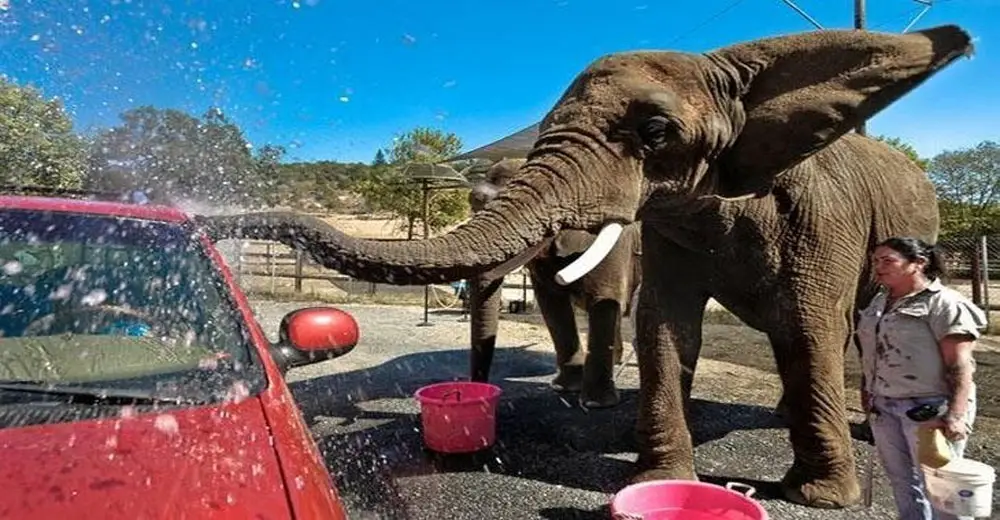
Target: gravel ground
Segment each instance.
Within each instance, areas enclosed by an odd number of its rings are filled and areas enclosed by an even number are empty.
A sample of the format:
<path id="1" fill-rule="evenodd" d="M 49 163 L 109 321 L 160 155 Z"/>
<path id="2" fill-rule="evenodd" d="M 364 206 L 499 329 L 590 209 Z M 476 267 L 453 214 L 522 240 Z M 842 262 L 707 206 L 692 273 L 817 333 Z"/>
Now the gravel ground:
<path id="1" fill-rule="evenodd" d="M 468 324 L 454 315 L 431 315 L 432 326 L 422 328 L 423 310 L 419 307 L 341 305 L 357 318 L 363 329 L 360 345 L 346 357 L 289 371 L 288 380 L 335 477 L 352 519 L 607 519 L 609 498 L 626 482 L 635 453 L 633 431 L 639 374 L 631 361 L 618 378 L 624 402 L 614 409 L 587 412 L 547 388 L 554 371 L 552 348 L 546 330 L 533 319 L 502 320 L 492 379 L 504 389 L 498 421 L 498 441 L 494 449 L 475 456 L 442 459 L 422 449 L 418 406 L 411 397 L 415 389 L 429 383 L 466 377 L 468 357 Z M 800 507 L 780 499 L 775 484 L 792 461 L 786 428 L 771 413 L 781 391 L 773 369 L 764 336 L 739 325 L 706 324 L 705 347 L 695 380 L 694 430 L 697 468 L 703 480 L 723 484 L 730 481 L 750 484 L 772 519 L 894 519 L 890 492 L 880 469 L 875 472 L 876 490 L 874 507 L 831 511 Z M 967 455 L 995 466 L 1000 458 L 1000 420 L 983 416 L 979 421 Z M 274 339 L 282 314 L 307 304 L 257 301 L 254 308 L 265 331 Z M 854 445 L 861 473 L 869 444 L 856 439 Z"/>

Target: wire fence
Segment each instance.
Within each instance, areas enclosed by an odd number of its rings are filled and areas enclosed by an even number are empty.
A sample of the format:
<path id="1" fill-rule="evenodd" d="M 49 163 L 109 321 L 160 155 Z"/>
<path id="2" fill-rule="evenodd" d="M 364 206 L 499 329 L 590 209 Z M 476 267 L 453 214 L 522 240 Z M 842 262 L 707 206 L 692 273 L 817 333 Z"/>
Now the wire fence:
<path id="1" fill-rule="evenodd" d="M 978 236 L 960 236 L 944 238 L 938 242 L 945 258 L 946 284 L 967 296 L 978 306 L 984 310 L 995 311 L 1000 310 L 1000 251 L 1000 235 L 982 235 Z"/>

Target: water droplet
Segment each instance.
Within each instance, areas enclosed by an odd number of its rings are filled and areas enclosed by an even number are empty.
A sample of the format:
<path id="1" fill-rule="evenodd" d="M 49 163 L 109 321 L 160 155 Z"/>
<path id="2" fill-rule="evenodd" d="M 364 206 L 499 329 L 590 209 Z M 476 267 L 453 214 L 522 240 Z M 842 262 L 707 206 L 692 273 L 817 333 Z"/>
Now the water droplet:
<path id="1" fill-rule="evenodd" d="M 81 300 L 81 304 L 91 306 L 98 305 L 102 303 L 106 300 L 108 296 L 106 292 L 102 289 L 94 289 L 85 295 Z"/>
<path id="2" fill-rule="evenodd" d="M 21 262 L 15 261 L 9 261 L 4 264 L 2 270 L 5 275 L 17 275 L 23 271 L 23 266 Z"/>
<path id="3" fill-rule="evenodd" d="M 231 385 L 226 395 L 225 400 L 229 402 L 239 403 L 249 397 L 249 389 L 247 385 L 244 381 L 237 381 Z"/>
<path id="4" fill-rule="evenodd" d="M 174 416 L 167 414 L 163 414 L 156 417 L 154 424 L 154 427 L 158 430 L 166 434 L 171 435 L 177 434 L 179 430 L 178 422 Z"/>

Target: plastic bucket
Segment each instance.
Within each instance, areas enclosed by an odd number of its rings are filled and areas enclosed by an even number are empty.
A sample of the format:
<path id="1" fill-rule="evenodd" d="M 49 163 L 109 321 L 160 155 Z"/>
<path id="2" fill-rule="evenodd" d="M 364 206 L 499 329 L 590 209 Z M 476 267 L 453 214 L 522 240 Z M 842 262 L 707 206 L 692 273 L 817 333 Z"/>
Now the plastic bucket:
<path id="1" fill-rule="evenodd" d="M 496 436 L 496 409 L 502 390 L 497 386 L 486 383 L 456 381 L 433 384 L 418 389 L 415 396 L 421 407 L 421 417 L 423 437 L 426 446 L 433 451 L 448 453 L 465 453 L 478 451 L 493 446 Z"/>
<path id="2" fill-rule="evenodd" d="M 994 468 L 987 464 L 970 459 L 961 458 L 953 460 L 936 469 L 922 464 L 927 493 L 933 507 L 937 510 L 959 516 L 990 517 L 992 513 L 993 485 L 996 477 Z"/>
<path id="3" fill-rule="evenodd" d="M 750 498 L 756 490 L 751 486 L 732 482 L 723 486 L 702 482 L 683 480 L 655 480 L 636 484 L 625 487 L 614 496 L 609 507 L 614 520 L 768 520 L 768 514 L 760 504 Z M 742 493 L 733 489 L 738 487 L 746 490 Z"/>

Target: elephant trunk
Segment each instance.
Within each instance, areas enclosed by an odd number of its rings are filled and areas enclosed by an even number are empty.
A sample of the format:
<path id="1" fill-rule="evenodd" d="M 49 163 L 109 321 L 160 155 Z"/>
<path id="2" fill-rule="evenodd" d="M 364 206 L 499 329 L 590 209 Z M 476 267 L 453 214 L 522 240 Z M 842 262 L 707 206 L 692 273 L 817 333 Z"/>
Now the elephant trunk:
<path id="1" fill-rule="evenodd" d="M 360 239 L 348 236 L 318 218 L 287 212 L 262 212 L 239 215 L 213 216 L 196 216 L 196 220 L 214 241 L 229 238 L 271 240 L 305 251 L 321 265 L 359 279 L 396 285 L 417 285 L 466 279 L 490 271 L 509 271 L 528 261 L 550 241 L 545 238 L 558 232 L 564 217 L 553 208 L 566 208 L 556 198 L 556 190 L 546 187 L 551 181 L 546 170 L 526 168 L 519 182 L 514 182 L 470 220 L 446 235 L 419 241 L 393 241 Z"/>

